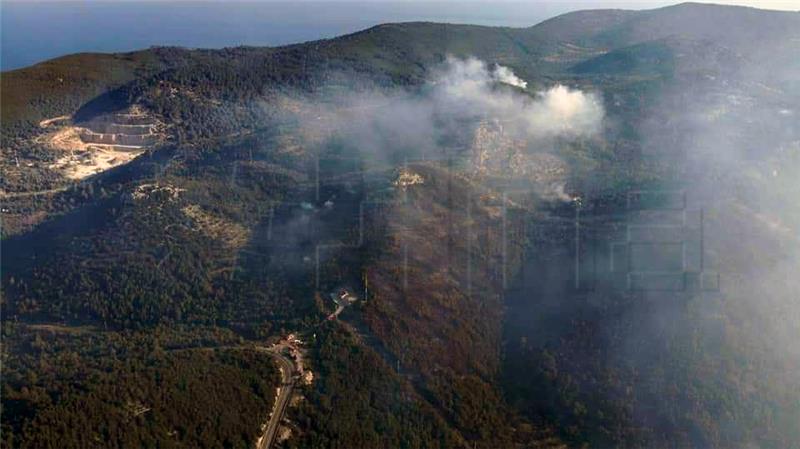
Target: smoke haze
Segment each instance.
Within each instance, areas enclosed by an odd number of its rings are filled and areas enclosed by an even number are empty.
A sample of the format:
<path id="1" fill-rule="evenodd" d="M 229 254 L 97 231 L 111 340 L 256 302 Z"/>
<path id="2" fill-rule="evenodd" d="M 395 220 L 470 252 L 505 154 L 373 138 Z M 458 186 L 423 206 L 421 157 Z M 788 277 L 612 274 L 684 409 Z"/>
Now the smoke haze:
<path id="1" fill-rule="evenodd" d="M 527 158 L 538 153 L 555 153 L 555 139 L 568 140 L 596 136 L 601 132 L 605 116 L 601 100 L 594 94 L 558 85 L 536 92 L 525 91 L 526 82 L 517 77 L 510 68 L 497 65 L 492 68 L 480 59 L 448 57 L 440 66 L 431 71 L 430 81 L 418 91 L 373 89 L 339 94 L 324 101 L 302 100 L 298 115 L 303 133 L 320 143 L 335 137 L 339 143 L 358 151 L 365 160 L 380 163 L 409 159 L 442 157 L 447 154 L 456 157 L 470 157 L 465 147 L 475 149 L 477 144 L 485 152 L 479 156 L 485 162 L 504 160 L 509 157 L 509 138 L 516 145 L 514 158 Z M 488 139 L 481 140 L 488 125 L 493 129 Z M 495 171 L 509 167 L 497 166 Z"/>

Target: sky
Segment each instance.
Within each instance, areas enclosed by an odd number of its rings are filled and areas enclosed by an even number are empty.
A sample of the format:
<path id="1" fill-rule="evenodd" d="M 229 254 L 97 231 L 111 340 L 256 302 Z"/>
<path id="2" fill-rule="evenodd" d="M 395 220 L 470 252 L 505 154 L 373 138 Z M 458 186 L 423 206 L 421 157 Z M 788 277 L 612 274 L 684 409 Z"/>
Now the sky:
<path id="1" fill-rule="evenodd" d="M 617 7 L 621 4 L 625 4 L 632 8 L 649 8 L 677 3 L 680 1 L 642 0 L 616 1 L 602 0 L 584 0 L 579 2 L 567 0 L 555 0 L 544 2 L 537 0 L 522 1 L 518 0 L 493 0 L 492 3 L 525 3 L 533 5 L 540 3 L 560 3 L 568 5 L 579 3 L 594 5 L 599 8 L 612 7 Z M 766 9 L 800 11 L 800 0 L 716 0 L 708 3 L 748 6 Z M 432 3 L 427 0 L 363 0 L 362 3 Z M 160 0 L 86 0 L 81 3 L 133 2 L 138 3 L 152 2 Z M 75 0 L 2 0 L 0 3 L 7 3 L 18 2 L 23 3 L 64 2 L 69 2 Z M 298 2 L 316 2 L 339 3 L 344 0 L 294 0 Z M 249 0 L 264 3 L 280 3 L 280 0 Z M 466 3 L 462 0 L 439 0 L 439 2 L 460 3 Z M 467 3 L 487 3 L 486 1 L 474 0 L 467 0 Z M 175 2 L 191 2 L 195 0 L 171 0 Z M 221 2 L 224 0 L 215 0 Z"/>
<path id="2" fill-rule="evenodd" d="M 429 1 L 419 0 L 306 0 L 286 1 L 260 0 L 240 2 L 177 0 L 92 0 L 80 1 L 0 0 L 0 69 L 7 70 L 23 67 L 66 54 L 82 52 L 116 52 L 129 51 L 155 46 L 179 46 L 193 48 L 218 48 L 242 45 L 273 46 L 332 37 L 357 31 L 381 23 L 407 21 L 428 21 L 496 26 L 528 27 L 555 16 L 575 10 L 604 8 L 647 9 L 675 4 L 679 1 L 649 0 L 622 0 L 464 1 L 450 0 Z M 721 0 L 716 3 L 746 5 L 764 8 L 800 11 L 800 0 Z"/>
<path id="3" fill-rule="evenodd" d="M 565 0 L 557 0 L 546 2 L 535 0 L 522 1 L 518 0 L 493 0 L 492 3 L 526 3 L 530 4 L 543 3 L 557 3 L 570 4 L 581 3 L 599 5 L 596 7 L 613 7 L 620 4 L 638 5 L 642 8 L 656 7 L 676 3 L 667 1 L 655 0 L 630 0 L 625 2 L 602 0 L 584 0 L 580 2 Z M 774 9 L 800 11 L 800 0 L 716 0 L 708 3 L 748 6 L 766 9 Z M 428 0 L 363 0 L 363 3 L 390 3 L 394 2 L 411 3 L 432 3 Z M 86 0 L 82 3 L 121 2 L 135 2 L 140 3 L 151 2 L 160 0 Z M 69 2 L 74 0 L 4 0 L 0 3 L 21 2 L 28 3 L 57 2 Z M 319 2 L 338 3 L 344 0 L 294 0 L 298 2 Z M 249 0 L 264 3 L 280 3 L 280 0 Z M 464 3 L 464 0 L 439 0 L 439 2 Z M 195 0 L 171 0 L 175 2 L 191 2 Z M 467 0 L 467 3 L 479 2 L 484 3 L 479 0 Z M 224 0 L 216 0 L 221 2 Z"/>

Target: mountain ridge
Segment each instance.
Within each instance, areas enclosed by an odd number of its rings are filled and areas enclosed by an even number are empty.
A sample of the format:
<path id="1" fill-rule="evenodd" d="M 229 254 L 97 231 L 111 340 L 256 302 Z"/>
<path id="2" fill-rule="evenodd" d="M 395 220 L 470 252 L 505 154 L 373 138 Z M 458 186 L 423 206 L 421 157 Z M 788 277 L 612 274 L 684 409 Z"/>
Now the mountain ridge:
<path id="1" fill-rule="evenodd" d="M 406 22 L 381 24 L 339 37 L 275 47 L 233 47 L 217 50 L 191 50 L 175 47 L 142 50 L 118 54 L 85 53 L 60 57 L 25 68 L 4 72 L 2 116 L 5 123 L 15 124 L 26 103 L 38 100 L 55 78 L 66 78 L 73 64 L 78 61 L 82 69 L 124 62 L 116 71 L 127 72 L 146 69 L 153 62 L 127 63 L 123 61 L 155 60 L 155 71 L 166 61 L 157 62 L 163 53 L 193 55 L 221 53 L 238 49 L 281 54 L 325 48 L 348 52 L 367 58 L 376 52 L 369 47 L 378 44 L 407 48 L 400 41 L 423 43 L 430 48 L 411 50 L 424 58 L 414 57 L 419 62 L 430 62 L 430 52 L 439 59 L 448 52 L 460 57 L 470 53 L 478 57 L 490 57 L 519 70 L 531 78 L 542 72 L 534 66 L 546 62 L 548 49 L 564 44 L 599 47 L 602 51 L 665 38 L 681 32 L 680 23 L 686 14 L 711 13 L 724 21 L 721 31 L 714 33 L 702 32 L 688 37 L 694 39 L 709 37 L 717 39 L 724 38 L 735 42 L 737 46 L 745 45 L 756 37 L 768 37 L 784 31 L 788 27 L 800 30 L 800 13 L 764 10 L 755 8 L 694 3 L 683 3 L 678 5 L 643 11 L 617 10 L 590 10 L 567 13 L 526 28 L 444 24 L 429 22 Z M 90 82 L 97 76 L 104 80 L 102 86 L 108 86 L 130 79 L 132 75 L 115 76 L 101 72 L 83 77 Z M 765 27 L 747 21 L 758 20 L 779 20 L 779 24 Z M 739 36 L 738 29 L 757 30 L 755 35 Z M 642 30 L 651 28 L 655 20 L 662 25 L 656 32 Z M 53 116 L 70 111 L 72 107 L 51 112 Z M 582 62 L 583 56 L 572 55 L 572 63 Z M 597 23 L 588 29 L 585 21 L 590 18 Z M 684 29 L 703 29 L 693 23 Z M 414 39 L 408 39 L 409 33 L 417 33 Z M 29 89 L 19 87 L 34 82 Z M 477 30 L 486 36 L 473 36 Z M 104 62 L 90 63 L 93 58 Z"/>

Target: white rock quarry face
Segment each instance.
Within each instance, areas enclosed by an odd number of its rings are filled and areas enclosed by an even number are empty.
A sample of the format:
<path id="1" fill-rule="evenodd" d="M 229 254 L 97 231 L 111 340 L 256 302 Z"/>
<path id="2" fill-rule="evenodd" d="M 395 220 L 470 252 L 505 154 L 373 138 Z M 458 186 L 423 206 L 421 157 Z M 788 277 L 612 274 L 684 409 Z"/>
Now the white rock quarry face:
<path id="1" fill-rule="evenodd" d="M 72 123 L 67 115 L 41 121 L 39 126 L 49 131 L 36 139 L 58 153 L 56 160 L 49 168 L 59 172 L 68 179 L 79 180 L 127 163 L 141 155 L 149 148 L 164 139 L 166 126 L 155 117 L 136 104 L 124 111 L 102 116 L 80 126 Z"/>

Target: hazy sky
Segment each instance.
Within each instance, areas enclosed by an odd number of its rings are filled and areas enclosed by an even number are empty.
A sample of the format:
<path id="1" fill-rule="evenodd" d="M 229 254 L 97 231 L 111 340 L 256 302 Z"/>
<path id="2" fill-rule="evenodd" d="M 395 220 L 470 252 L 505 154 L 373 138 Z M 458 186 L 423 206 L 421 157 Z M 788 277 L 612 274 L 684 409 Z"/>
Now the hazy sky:
<path id="1" fill-rule="evenodd" d="M 549 18 L 574 10 L 603 8 L 646 9 L 676 4 L 677 0 L 502 0 L 498 1 L 420 0 L 298 0 L 291 1 L 253 0 L 227 2 L 219 0 L 86 0 L 82 1 L 66 0 L 0 0 L 0 13 L 2 44 L 0 51 L 0 68 L 7 71 L 66 54 L 91 51 L 114 52 L 134 50 L 156 45 L 168 45 L 195 48 L 216 48 L 243 45 L 280 45 L 342 35 L 385 22 L 426 21 L 497 26 L 529 27 Z M 716 3 L 735 4 L 764 8 L 800 11 L 800 0 L 721 0 Z"/>
<path id="2" fill-rule="evenodd" d="M 617 7 L 621 6 L 647 8 L 679 3 L 682 1 L 643 0 L 613 1 L 605 0 L 550 0 L 545 3 L 563 3 L 567 5 L 585 4 L 589 6 L 601 8 L 608 7 Z M 775 9 L 800 11 L 800 0 L 719 0 L 704 3 L 711 3 L 748 6 L 767 9 Z M 433 3 L 428 0 L 360 0 L 365 3 L 385 3 L 392 2 L 415 3 Z M 164 1 L 162 0 L 85 0 L 81 3 L 116 2 L 139 2 Z M 491 3 L 524 3 L 534 5 L 541 2 L 537 0 L 492 0 Z M 41 0 L 2 0 L 0 3 L 19 2 L 34 3 L 43 1 Z M 317 2 L 321 1 L 332 3 L 340 2 L 344 0 L 294 0 L 298 2 Z M 436 0 L 436 2 L 465 3 L 465 0 Z M 489 3 L 489 1 L 473 0 L 467 0 L 466 3 L 474 2 L 479 3 Z M 277 2 L 276 0 L 248 0 L 267 3 Z M 193 0 L 171 0 L 179 2 L 195 1 Z M 75 1 L 73 0 L 48 0 L 52 1 Z M 221 2 L 225 0 L 215 0 Z"/>
<path id="3" fill-rule="evenodd" d="M 659 7 L 684 2 L 681 0 L 670 1 L 654 0 L 638 0 L 620 1 L 598 0 L 550 0 L 545 3 L 561 3 L 571 6 L 578 4 L 585 4 L 589 7 L 604 8 L 608 7 L 612 8 L 616 7 L 643 8 Z M 748 6 L 766 9 L 774 9 L 796 11 L 800 11 L 800 0 L 721 0 L 708 2 L 700 1 L 700 3 L 710 3 L 734 5 Z M 492 0 L 493 3 L 523 3 L 535 5 L 543 2 L 536 0 Z M 411 3 L 431 3 L 427 0 L 399 0 L 400 1 Z M 438 0 L 445 2 L 464 3 L 464 0 Z M 389 2 L 398 0 L 365 0 L 372 2 Z M 475 0 L 467 0 L 467 2 L 488 3 L 487 1 Z M 321 1 L 335 2 L 343 0 L 323 0 Z M 296 0 L 299 1 L 319 1 L 317 0 Z"/>

